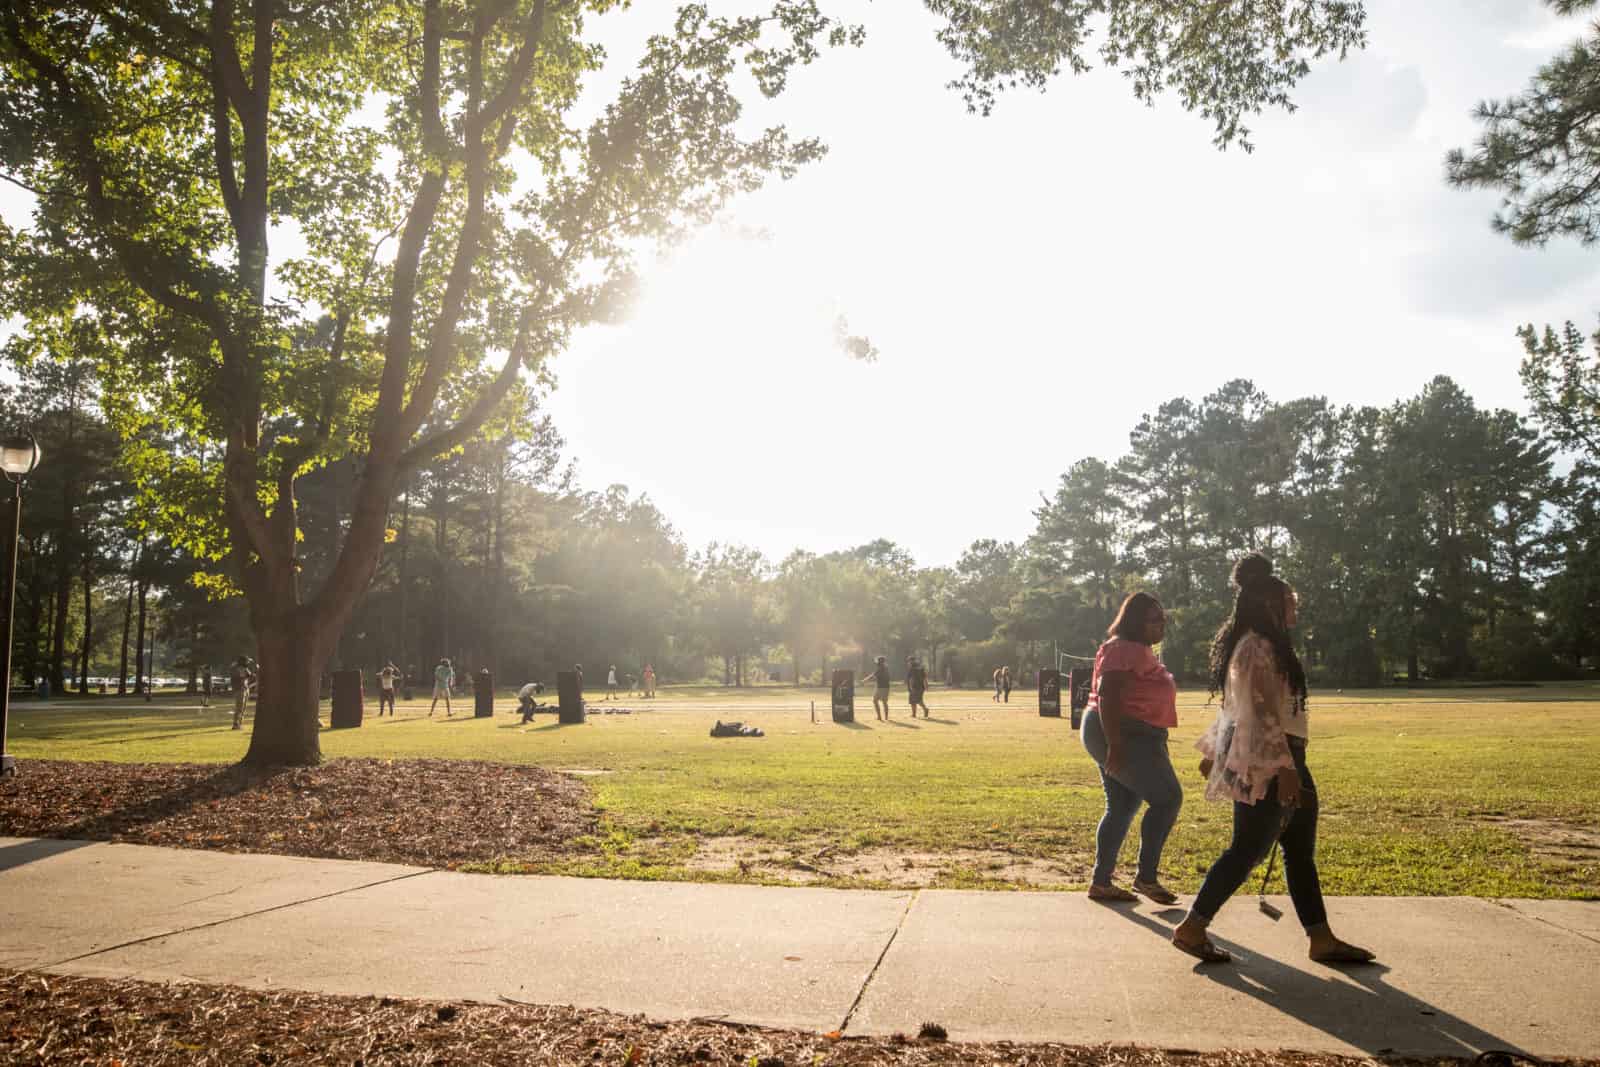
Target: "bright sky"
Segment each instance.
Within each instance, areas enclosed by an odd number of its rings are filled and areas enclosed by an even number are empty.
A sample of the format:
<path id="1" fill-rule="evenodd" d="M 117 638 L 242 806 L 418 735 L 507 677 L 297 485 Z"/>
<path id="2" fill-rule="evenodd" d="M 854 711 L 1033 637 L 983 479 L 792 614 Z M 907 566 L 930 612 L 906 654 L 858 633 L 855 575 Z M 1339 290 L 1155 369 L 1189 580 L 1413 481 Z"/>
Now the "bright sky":
<path id="1" fill-rule="evenodd" d="M 1572 245 L 1520 250 L 1488 229 L 1495 196 L 1452 191 L 1443 182 L 1443 154 L 1475 137 L 1474 103 L 1518 90 L 1543 58 L 1584 31 L 1582 19 L 1556 20 L 1538 0 L 1463 0 L 1446 11 L 1410 0 L 1369 0 L 1371 47 L 1348 62 L 1319 68 L 1298 90 L 1299 113 L 1256 120 L 1254 155 L 1213 149 L 1210 124 L 1169 100 L 1145 109 L 1114 70 L 1058 80 L 1045 95 L 1013 92 L 988 120 L 969 115 L 948 82 L 955 69 L 933 36 L 938 24 L 911 0 L 829 0 L 826 9 L 869 27 L 866 47 L 827 54 L 774 103 L 752 107 L 750 119 L 825 138 L 832 152 L 822 163 L 731 206 L 727 219 L 649 270 L 645 297 L 626 326 L 589 329 L 554 365 L 559 384 L 549 404 L 588 487 L 620 482 L 649 493 L 693 546 L 712 540 L 756 545 L 776 560 L 797 546 L 824 552 L 888 536 L 927 564 L 950 563 L 975 538 L 1024 539 L 1033 526 L 1032 510 L 1069 464 L 1086 455 L 1116 458 L 1138 416 L 1177 394 L 1198 398 L 1232 377 L 1249 377 L 1276 399 L 1321 394 L 1338 403 L 1388 404 L 1447 372 L 1485 406 L 1522 407 L 1515 326 L 1526 321 L 1595 321 L 1591 292 L 1600 259 Z M 594 22 L 614 61 L 593 89 L 599 101 L 677 5 L 651 1 Z M 832 343 L 832 320 L 841 313 L 882 352 L 874 365 L 851 362 Z M 15 220 L 22 200 L 4 190 L 0 212 Z"/>
<path id="2" fill-rule="evenodd" d="M 1114 70 L 1057 81 L 1046 94 L 1012 93 L 988 120 L 968 115 L 958 95 L 942 87 L 954 72 L 919 4 L 827 4 L 870 30 L 866 48 L 827 55 L 761 116 L 825 138 L 832 152 L 820 165 L 732 206 L 728 227 L 708 233 L 651 273 L 646 298 L 627 326 L 592 330 L 555 363 L 559 384 L 550 406 L 588 485 L 621 482 L 648 491 L 693 545 L 712 539 L 753 544 L 777 559 L 796 546 L 825 551 L 889 536 L 926 564 L 949 563 L 975 538 L 1024 539 L 1040 496 L 1076 458 L 1121 455 L 1138 416 L 1177 394 L 1198 398 L 1232 377 L 1249 377 L 1276 399 L 1322 394 L 1337 402 L 1388 404 L 1447 372 L 1484 405 L 1522 407 L 1515 326 L 1525 321 L 1593 321 L 1592 284 L 1600 259 L 1573 246 L 1520 250 L 1488 229 L 1496 197 L 1455 192 L 1443 183 L 1443 154 L 1477 134 L 1469 113 L 1477 100 L 1518 90 L 1543 58 L 1584 31 L 1581 19 L 1555 20 L 1537 0 L 1468 0 L 1445 10 L 1407 0 L 1369 0 L 1371 47 L 1350 61 L 1318 69 L 1297 94 L 1300 112 L 1256 121 L 1255 154 L 1213 149 L 1210 124 L 1169 101 L 1152 110 L 1139 105 Z M 664 17 L 666 4 L 645 4 L 606 25 L 613 61 L 636 55 L 641 25 Z M 851 363 L 831 345 L 829 324 L 839 311 L 881 348 L 878 364 Z M 735 236 L 741 227 L 766 231 L 764 242 Z"/>

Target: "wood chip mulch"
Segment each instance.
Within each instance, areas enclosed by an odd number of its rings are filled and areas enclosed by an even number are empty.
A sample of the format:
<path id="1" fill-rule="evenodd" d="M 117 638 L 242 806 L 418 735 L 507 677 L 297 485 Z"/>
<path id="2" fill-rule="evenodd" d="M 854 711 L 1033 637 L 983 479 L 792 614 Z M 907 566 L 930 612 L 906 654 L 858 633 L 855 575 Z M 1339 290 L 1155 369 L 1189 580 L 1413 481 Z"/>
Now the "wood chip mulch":
<path id="1" fill-rule="evenodd" d="M 259 771 L 234 765 L 102 763 L 29 759 L 14 778 L 0 779 L 0 835 L 112 841 L 183 848 L 386 862 L 441 867 L 513 857 L 527 859 L 562 854 L 577 837 L 592 832 L 596 821 L 587 786 L 579 779 L 533 766 L 436 759 L 337 759 L 316 767 Z"/>
<path id="2" fill-rule="evenodd" d="M 421 1065 L 603 1064 L 624 1066 L 708 1064 L 748 1067 L 865 1067 L 870 1064 L 915 1067 L 991 1067 L 1002 1064 L 1032 1067 L 1278 1067 L 1355 1067 L 1375 1060 L 1288 1052 L 1235 1051 L 1204 1053 L 1122 1046 L 947 1042 L 910 1036 L 860 1038 L 695 1021 L 663 1023 L 639 1017 L 553 1006 L 449 1003 L 254 991 L 239 988 L 19 973 L 0 973 L 0 1062 L 19 1065 L 92 1064 L 119 1067 L 173 1065 L 339 1064 L 363 1067 Z M 1392 1064 L 1460 1064 L 1459 1060 L 1385 1060 Z"/>

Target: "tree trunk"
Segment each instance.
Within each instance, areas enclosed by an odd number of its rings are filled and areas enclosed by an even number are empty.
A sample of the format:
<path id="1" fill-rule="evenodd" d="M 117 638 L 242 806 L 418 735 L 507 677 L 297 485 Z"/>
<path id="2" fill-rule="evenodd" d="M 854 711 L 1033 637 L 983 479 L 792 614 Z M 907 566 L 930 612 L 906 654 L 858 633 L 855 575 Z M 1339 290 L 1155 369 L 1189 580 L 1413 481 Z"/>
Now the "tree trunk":
<path id="1" fill-rule="evenodd" d="M 742 652 L 735 657 L 736 673 L 736 686 L 740 688 L 745 687 L 744 660 Z"/>
<path id="2" fill-rule="evenodd" d="M 186 693 L 196 695 L 199 691 L 198 651 L 199 645 L 199 626 L 196 612 L 192 607 L 189 611 L 189 643 L 190 649 Z"/>
<path id="3" fill-rule="evenodd" d="M 409 549 L 409 508 L 411 488 L 409 479 L 404 497 L 400 535 L 400 554 L 398 580 L 399 607 L 398 612 L 398 630 L 399 664 L 402 670 L 408 673 L 415 661 L 408 641 L 408 604 L 409 582 L 408 557 Z"/>
<path id="4" fill-rule="evenodd" d="M 139 580 L 137 600 L 138 604 L 137 621 L 137 655 L 135 669 L 135 694 L 149 691 L 149 681 L 144 672 L 146 660 L 146 634 L 148 581 L 142 575 Z"/>
<path id="5" fill-rule="evenodd" d="M 724 686 L 729 687 L 732 683 L 732 675 L 731 658 L 725 652 L 722 657 L 724 661 Z"/>
<path id="6" fill-rule="evenodd" d="M 53 644 L 50 665 L 52 688 L 59 693 L 65 692 L 65 633 L 71 595 L 71 581 L 77 537 L 76 532 L 76 480 L 69 472 L 64 482 L 62 495 L 61 530 L 57 548 L 57 596 Z M 78 378 L 74 373 L 69 379 L 66 431 L 64 444 L 70 457 L 75 441 L 78 389 Z M 72 471 L 74 465 L 69 464 L 67 470 Z"/>
<path id="7" fill-rule="evenodd" d="M 448 582 L 448 570 L 446 553 L 447 541 L 446 499 L 444 490 L 441 486 L 435 500 L 435 515 L 436 563 L 434 609 L 437 614 L 438 629 L 437 633 L 438 649 L 431 658 L 450 654 L 451 632 L 451 597 Z"/>
<path id="8" fill-rule="evenodd" d="M 58 566 L 56 594 L 52 632 L 52 645 L 48 667 L 52 688 L 56 693 L 65 693 L 67 680 L 65 640 L 71 593 L 70 575 L 65 570 L 66 549 L 62 547 L 58 549 L 61 561 Z"/>
<path id="9" fill-rule="evenodd" d="M 33 685 L 38 679 L 38 662 L 41 645 L 41 628 L 44 618 L 44 600 L 43 585 L 37 558 L 37 540 L 31 543 L 28 557 L 30 562 L 31 594 L 29 605 L 29 639 L 22 649 L 23 670 L 28 684 Z"/>
<path id="10" fill-rule="evenodd" d="M 503 438 L 497 464 L 492 519 L 492 550 L 493 574 L 489 591 L 489 606 L 486 614 L 487 625 L 484 629 L 488 646 L 488 662 L 492 676 L 501 677 L 500 646 L 498 636 L 502 628 L 501 607 L 505 572 L 503 534 L 504 497 L 508 444 Z"/>
<path id="11" fill-rule="evenodd" d="M 291 625 L 255 625 L 258 667 L 255 715 L 249 748 L 243 762 L 254 766 L 313 765 L 321 760 L 319 737 L 320 683 L 338 627 L 321 634 L 304 621 Z"/>
<path id="12" fill-rule="evenodd" d="M 793 683 L 794 687 L 799 688 L 801 685 L 802 667 L 800 655 L 798 651 L 794 651 L 792 657 L 792 669 L 794 674 Z"/>
<path id="13" fill-rule="evenodd" d="M 84 632 L 82 646 L 81 670 L 79 677 L 79 692 L 86 695 L 89 691 L 89 670 L 93 644 L 92 621 L 92 576 L 88 568 L 85 568 L 83 575 Z"/>
<path id="14" fill-rule="evenodd" d="M 130 633 L 132 621 L 132 613 L 136 581 L 130 569 L 126 598 L 120 650 L 119 671 L 117 685 L 117 695 L 127 695 L 127 671 Z"/>

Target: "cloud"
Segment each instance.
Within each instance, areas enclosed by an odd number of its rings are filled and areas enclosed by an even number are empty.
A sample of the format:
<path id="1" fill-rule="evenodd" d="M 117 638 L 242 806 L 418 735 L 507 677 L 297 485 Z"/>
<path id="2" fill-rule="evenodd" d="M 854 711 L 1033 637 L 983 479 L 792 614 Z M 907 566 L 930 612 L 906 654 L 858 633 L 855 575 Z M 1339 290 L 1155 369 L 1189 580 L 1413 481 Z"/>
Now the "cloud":
<path id="1" fill-rule="evenodd" d="M 1365 150 L 1381 149 L 1411 137 L 1430 97 L 1420 69 L 1414 65 L 1397 66 L 1372 53 L 1364 53 L 1340 63 L 1322 65 L 1306 78 L 1296 96 L 1300 109 L 1293 121 L 1305 121 L 1323 137 L 1332 137 L 1347 145 Z"/>

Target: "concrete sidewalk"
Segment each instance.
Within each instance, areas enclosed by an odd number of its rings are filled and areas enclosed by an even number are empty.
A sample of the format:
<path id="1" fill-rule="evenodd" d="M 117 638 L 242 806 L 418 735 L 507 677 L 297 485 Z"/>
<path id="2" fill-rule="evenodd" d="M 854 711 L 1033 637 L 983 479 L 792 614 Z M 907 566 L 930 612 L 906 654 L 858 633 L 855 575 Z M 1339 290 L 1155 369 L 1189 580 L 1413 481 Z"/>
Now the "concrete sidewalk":
<path id="1" fill-rule="evenodd" d="M 1231 966 L 1201 967 L 1165 943 L 1181 909 L 1097 905 L 1077 893 L 881 892 L 472 875 L 388 865 L 174 850 L 126 845 L 0 838 L 0 966 L 69 973 L 404 997 L 573 1004 L 668 1018 L 703 1016 L 811 1030 L 885 1035 L 940 1021 L 954 1039 L 1132 1043 L 1203 1050 L 1252 1046 L 1344 1052 L 1470 1055 L 1490 1047 L 1548 1056 L 1600 1056 L 1600 903 L 1339 897 L 1329 902 L 1337 930 L 1378 950 L 1384 966 L 1341 970 L 1311 964 L 1292 914 L 1276 925 L 1241 897 L 1219 917 L 1213 934 L 1240 958 Z"/>

